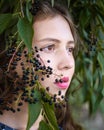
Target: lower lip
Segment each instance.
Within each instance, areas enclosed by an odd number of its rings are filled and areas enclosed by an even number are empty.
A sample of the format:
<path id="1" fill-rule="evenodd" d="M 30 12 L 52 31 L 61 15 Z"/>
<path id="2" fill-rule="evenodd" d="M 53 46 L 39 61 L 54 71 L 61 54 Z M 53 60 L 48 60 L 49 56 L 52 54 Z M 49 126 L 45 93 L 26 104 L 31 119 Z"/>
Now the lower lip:
<path id="1" fill-rule="evenodd" d="M 54 83 L 56 84 L 58 88 L 64 89 L 68 88 L 69 84 L 68 82 L 65 82 L 61 83 Z"/>

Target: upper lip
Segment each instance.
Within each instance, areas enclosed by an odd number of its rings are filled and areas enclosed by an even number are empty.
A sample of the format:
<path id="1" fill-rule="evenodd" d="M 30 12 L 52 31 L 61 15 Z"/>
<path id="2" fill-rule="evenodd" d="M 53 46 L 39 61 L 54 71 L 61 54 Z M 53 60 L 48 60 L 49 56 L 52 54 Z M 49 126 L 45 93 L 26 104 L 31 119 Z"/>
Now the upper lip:
<path id="1" fill-rule="evenodd" d="M 62 82 L 68 82 L 69 81 L 69 77 L 65 77 L 61 78 Z"/>
<path id="2" fill-rule="evenodd" d="M 55 84 L 59 83 L 68 82 L 69 81 L 69 77 L 62 77 L 64 78 L 60 78 L 58 81 L 58 78 L 55 82 Z"/>

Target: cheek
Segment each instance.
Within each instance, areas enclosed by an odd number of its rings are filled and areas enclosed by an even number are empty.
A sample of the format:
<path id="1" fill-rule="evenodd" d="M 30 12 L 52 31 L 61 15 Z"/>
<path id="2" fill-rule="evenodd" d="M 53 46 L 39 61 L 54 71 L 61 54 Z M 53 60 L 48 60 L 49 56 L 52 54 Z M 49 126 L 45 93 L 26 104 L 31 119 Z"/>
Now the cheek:
<path id="1" fill-rule="evenodd" d="M 72 64 L 74 70 L 75 68 L 75 60 L 73 56 L 72 55 L 70 63 L 71 61 Z"/>
<path id="2" fill-rule="evenodd" d="M 73 66 L 75 72 L 75 59 L 73 57 Z"/>
<path id="3" fill-rule="evenodd" d="M 52 68 L 53 68 L 55 61 L 55 60 L 52 55 L 44 54 L 41 53 L 40 56 L 40 61 L 42 65 L 49 66 Z"/>
<path id="4" fill-rule="evenodd" d="M 73 69 L 75 72 L 75 59 L 73 57 Z"/>
<path id="5" fill-rule="evenodd" d="M 72 69 L 73 67 L 72 72 L 74 75 L 75 69 L 75 60 L 73 58 L 73 66 Z"/>

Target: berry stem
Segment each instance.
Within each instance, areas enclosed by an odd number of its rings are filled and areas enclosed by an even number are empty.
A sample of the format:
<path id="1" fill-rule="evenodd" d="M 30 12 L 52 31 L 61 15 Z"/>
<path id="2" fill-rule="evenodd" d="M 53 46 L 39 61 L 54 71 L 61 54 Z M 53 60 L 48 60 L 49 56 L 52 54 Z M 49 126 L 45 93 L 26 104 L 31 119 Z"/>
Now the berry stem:
<path id="1" fill-rule="evenodd" d="M 44 62 L 40 56 L 39 58 L 43 65 L 45 65 Z"/>
<path id="2" fill-rule="evenodd" d="M 19 92 L 19 94 L 17 99 L 14 103 L 16 104 L 14 104 L 16 108 L 17 107 L 19 102 L 21 98 L 21 96 L 23 93 L 24 92 Z"/>
<path id="3" fill-rule="evenodd" d="M 55 73 L 53 73 L 53 75 L 58 76 L 60 78 L 64 75 L 60 74 L 62 75 L 59 75 Z"/>
<path id="4" fill-rule="evenodd" d="M 11 59 L 10 60 L 7 71 L 8 72 L 10 68 L 10 66 L 13 60 L 15 55 L 16 55 L 16 53 L 23 42 L 22 40 L 17 47 Z"/>

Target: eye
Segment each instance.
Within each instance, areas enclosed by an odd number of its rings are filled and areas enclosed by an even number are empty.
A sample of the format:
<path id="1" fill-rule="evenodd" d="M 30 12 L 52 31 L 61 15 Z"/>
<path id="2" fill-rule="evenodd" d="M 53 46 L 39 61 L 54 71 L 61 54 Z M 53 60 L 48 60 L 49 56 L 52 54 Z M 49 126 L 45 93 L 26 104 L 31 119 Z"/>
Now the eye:
<path id="1" fill-rule="evenodd" d="M 40 49 L 43 49 L 41 50 L 47 53 L 53 52 L 55 49 L 55 45 L 53 44 L 51 45 L 49 45 Z"/>
<path id="2" fill-rule="evenodd" d="M 74 47 L 70 47 L 68 48 L 67 49 L 67 50 L 69 54 L 73 54 L 74 50 Z"/>

